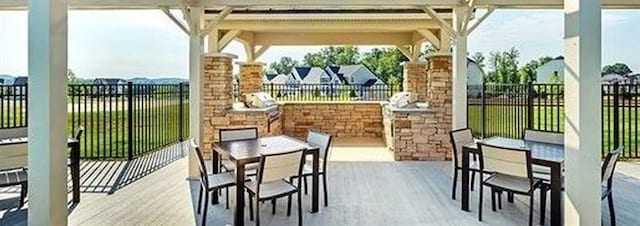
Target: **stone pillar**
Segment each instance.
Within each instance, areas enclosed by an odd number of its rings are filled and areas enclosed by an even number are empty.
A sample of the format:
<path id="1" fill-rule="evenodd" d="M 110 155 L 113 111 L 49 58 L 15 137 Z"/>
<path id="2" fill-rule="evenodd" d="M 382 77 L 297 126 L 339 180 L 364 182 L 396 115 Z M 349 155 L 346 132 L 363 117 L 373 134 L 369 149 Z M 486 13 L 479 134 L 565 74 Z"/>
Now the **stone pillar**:
<path id="1" fill-rule="evenodd" d="M 453 97 L 452 92 L 452 57 L 448 54 L 437 54 L 429 57 L 428 60 L 428 76 L 427 95 L 429 107 L 435 114 L 435 121 L 439 123 L 436 127 L 437 131 L 433 138 L 438 142 L 432 143 L 438 151 L 447 153 L 447 157 L 450 157 L 450 143 L 448 133 L 451 130 L 453 117 L 452 116 L 452 101 Z"/>
<path id="2" fill-rule="evenodd" d="M 427 73 L 426 64 L 422 62 L 414 61 L 409 62 L 405 62 L 403 69 L 403 91 L 416 93 L 419 102 L 427 102 Z"/>
<path id="3" fill-rule="evenodd" d="M 258 62 L 243 62 L 238 64 L 240 67 L 239 74 L 240 72 L 239 79 L 239 94 L 242 95 L 249 93 L 261 92 L 263 85 L 263 69 L 264 63 Z"/>
<path id="4" fill-rule="evenodd" d="M 205 54 L 202 60 L 203 67 L 201 81 L 202 85 L 201 108 L 201 122 L 202 130 L 200 138 L 200 145 L 206 156 L 209 156 L 218 135 L 215 125 L 223 124 L 227 124 L 226 113 L 232 109 L 233 99 L 233 90 L 232 75 L 233 69 L 232 60 L 238 57 L 234 55 L 222 53 L 215 53 L 213 54 Z"/>

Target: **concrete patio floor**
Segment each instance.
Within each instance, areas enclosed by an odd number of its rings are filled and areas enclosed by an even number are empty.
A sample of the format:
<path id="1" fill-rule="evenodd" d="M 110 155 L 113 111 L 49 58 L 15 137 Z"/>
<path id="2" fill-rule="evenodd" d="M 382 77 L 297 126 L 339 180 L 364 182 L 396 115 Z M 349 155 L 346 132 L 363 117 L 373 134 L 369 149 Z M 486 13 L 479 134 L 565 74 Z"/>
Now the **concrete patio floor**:
<path id="1" fill-rule="evenodd" d="M 503 209 L 496 212 L 491 212 L 490 199 L 486 193 L 484 222 L 477 222 L 477 191 L 472 192 L 471 212 L 460 211 L 460 201 L 450 199 L 451 173 L 450 162 L 393 162 L 391 153 L 386 150 L 382 141 L 377 139 L 336 139 L 329 167 L 329 207 L 321 207 L 317 214 L 304 213 L 304 225 L 523 225 L 527 223 L 528 209 L 527 199 L 517 197 L 514 204 L 503 202 Z M 70 205 L 69 225 L 195 225 L 201 217 L 195 214 L 195 204 L 197 200 L 198 186 L 197 181 L 186 181 L 187 169 L 186 147 L 176 145 L 130 162 L 82 162 L 82 202 L 76 206 Z M 618 225 L 638 225 L 640 218 L 635 212 L 640 203 L 640 197 L 635 193 L 640 187 L 640 162 L 621 162 L 614 183 L 614 192 Z M 17 209 L 18 188 L 9 188 L 0 193 L 0 225 L 26 225 L 27 208 Z M 286 203 L 283 199 L 278 204 L 276 216 L 271 214 L 271 203 L 261 205 L 261 217 L 263 225 L 294 225 L 298 222 L 296 216 L 286 217 Z M 232 223 L 233 211 L 224 208 L 224 198 L 221 205 L 210 206 L 207 225 L 223 225 Z M 303 196 L 304 210 L 310 209 L 310 196 Z M 603 204 L 603 215 L 608 220 L 608 212 Z M 536 224 L 538 218 L 536 205 Z M 232 197 L 231 205 L 235 205 Z"/>

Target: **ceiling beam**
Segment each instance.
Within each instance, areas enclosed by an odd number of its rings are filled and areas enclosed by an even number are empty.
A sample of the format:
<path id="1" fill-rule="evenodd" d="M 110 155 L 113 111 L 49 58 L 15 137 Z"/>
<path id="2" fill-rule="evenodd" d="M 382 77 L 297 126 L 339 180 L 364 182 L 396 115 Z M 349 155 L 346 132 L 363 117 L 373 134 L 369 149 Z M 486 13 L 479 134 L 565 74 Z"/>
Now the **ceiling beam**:
<path id="1" fill-rule="evenodd" d="M 325 32 L 253 32 L 253 45 L 268 45 L 272 46 L 281 45 L 394 45 L 412 45 L 412 32 L 341 32 L 337 33 Z M 242 34 L 240 39 L 243 39 Z"/>
<path id="2" fill-rule="evenodd" d="M 296 1 L 293 3 L 289 0 L 263 0 L 259 1 L 253 0 L 186 0 L 191 5 L 195 5 L 207 8 L 222 8 L 226 6 L 249 8 L 282 7 L 305 7 L 344 8 L 371 7 L 375 8 L 412 7 L 420 8 L 426 3 L 433 7 L 450 8 L 459 4 L 459 0 L 396 0 L 392 1 L 386 0 L 370 0 L 366 1 L 358 0 L 312 0 Z M 175 9 L 180 7 L 179 0 L 68 0 L 70 9 L 157 9 L 161 6 L 166 6 Z M 563 0 L 476 0 L 476 5 L 480 6 L 485 5 L 494 5 L 500 8 L 523 9 L 559 9 L 563 8 Z M 613 9 L 640 9 L 640 1 L 634 0 L 602 0 L 602 4 L 604 8 Z M 0 3 L 0 9 L 13 10 L 13 9 L 26 10 L 28 0 L 2 0 Z"/>
<path id="3" fill-rule="evenodd" d="M 466 30 L 466 33 L 467 35 L 472 33 L 478 26 L 494 12 L 496 8 L 494 7 L 489 7 L 487 11 Z"/>
<path id="4" fill-rule="evenodd" d="M 419 29 L 440 29 L 439 24 L 432 20 L 423 19 L 415 20 L 378 20 L 374 19 L 368 20 L 234 20 L 229 18 L 221 22 L 217 28 L 227 30 L 236 29 L 246 31 L 276 31 L 280 32 L 291 31 L 322 32 L 353 32 L 355 27 L 359 32 L 379 32 L 386 31 L 390 32 L 403 31 L 411 31 Z"/>

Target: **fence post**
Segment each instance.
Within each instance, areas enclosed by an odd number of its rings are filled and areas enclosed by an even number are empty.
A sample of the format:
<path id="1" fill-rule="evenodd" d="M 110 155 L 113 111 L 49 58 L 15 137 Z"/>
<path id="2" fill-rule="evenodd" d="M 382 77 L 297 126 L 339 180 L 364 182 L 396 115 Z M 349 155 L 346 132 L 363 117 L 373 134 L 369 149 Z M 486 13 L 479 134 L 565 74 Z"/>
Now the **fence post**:
<path id="1" fill-rule="evenodd" d="M 613 130 L 614 148 L 618 148 L 620 139 L 619 134 L 619 84 L 616 82 L 613 87 L 614 89 L 614 93 L 613 91 L 614 96 L 613 101 L 614 101 L 613 106 Z"/>
<path id="2" fill-rule="evenodd" d="M 533 119 L 534 112 L 533 114 L 534 109 L 533 104 L 535 91 L 533 87 L 533 84 L 530 80 L 527 84 L 527 129 L 534 129 L 534 117 Z"/>
<path id="3" fill-rule="evenodd" d="M 184 102 L 183 104 L 184 98 L 183 94 L 184 90 L 184 83 L 180 82 L 182 83 L 179 83 L 179 127 L 179 141 L 182 142 L 184 141 L 184 133 L 183 135 L 184 127 Z"/>
<path id="4" fill-rule="evenodd" d="M 128 146 L 128 160 L 132 160 L 133 158 L 133 110 L 134 112 L 133 103 L 133 83 L 128 81 L 127 86 L 127 97 L 128 115 L 127 119 L 128 133 L 128 138 L 127 142 Z"/>
<path id="5" fill-rule="evenodd" d="M 486 104 L 486 98 L 485 94 L 486 90 L 486 82 L 482 82 L 481 99 L 482 103 L 481 108 L 481 120 L 482 124 L 481 137 L 484 138 L 486 137 L 486 109 L 487 111 Z"/>
<path id="6" fill-rule="evenodd" d="M 270 91 L 271 97 L 272 97 L 276 96 L 274 94 L 274 85 L 272 82 L 270 85 Z"/>

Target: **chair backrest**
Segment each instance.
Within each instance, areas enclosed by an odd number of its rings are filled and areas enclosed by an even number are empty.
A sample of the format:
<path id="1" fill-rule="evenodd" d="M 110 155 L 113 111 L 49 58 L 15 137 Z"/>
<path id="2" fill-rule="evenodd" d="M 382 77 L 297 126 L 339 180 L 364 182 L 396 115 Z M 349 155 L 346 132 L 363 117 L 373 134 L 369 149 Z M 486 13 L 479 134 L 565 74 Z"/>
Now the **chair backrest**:
<path id="1" fill-rule="evenodd" d="M 260 165 L 258 170 L 258 174 L 257 178 L 259 184 L 269 182 L 285 179 L 288 179 L 292 176 L 300 176 L 302 172 L 303 160 L 303 150 L 293 150 L 295 151 L 281 152 L 277 153 L 261 154 Z"/>
<path id="2" fill-rule="evenodd" d="M 18 143 L 16 144 L 12 144 L 0 145 L 0 171 L 19 168 L 23 168 L 27 167 L 28 163 L 28 143 Z"/>
<path id="3" fill-rule="evenodd" d="M 482 143 L 479 143 L 480 153 L 480 166 L 481 170 L 519 177 L 532 179 L 533 177 L 531 169 L 531 153 L 528 149 L 524 149 L 489 145 Z"/>
<path id="4" fill-rule="evenodd" d="M 564 134 L 562 133 L 543 131 L 534 130 L 526 129 L 523 135 L 523 139 L 526 141 L 531 141 L 538 142 L 555 144 L 562 145 L 564 144 Z"/>
<path id="5" fill-rule="evenodd" d="M 258 137 L 258 129 L 255 127 L 250 127 L 246 128 L 236 128 L 220 129 L 219 132 L 219 138 L 220 142 L 231 141 L 242 140 L 257 139 Z"/>
<path id="6" fill-rule="evenodd" d="M 0 140 L 5 139 L 15 138 L 26 137 L 28 136 L 28 128 L 26 127 L 20 127 L 16 128 L 12 128 L 0 129 Z"/>
<path id="7" fill-rule="evenodd" d="M 201 151 L 194 138 L 191 138 L 189 142 L 189 147 L 191 151 L 195 152 L 198 160 L 198 167 L 200 175 L 200 179 L 202 183 L 203 183 L 205 187 L 208 187 L 208 175 L 203 157 Z"/>
<path id="8" fill-rule="evenodd" d="M 309 129 L 308 134 L 306 141 L 308 143 L 318 147 L 319 148 L 319 152 L 320 160 L 322 160 L 324 165 L 327 161 L 329 157 L 330 149 L 331 145 L 332 137 L 330 134 L 319 132 L 321 131 L 314 130 L 310 130 Z"/>
<path id="9" fill-rule="evenodd" d="M 464 145 L 474 142 L 472 133 L 471 129 L 467 128 L 456 130 L 450 132 L 450 141 L 452 145 L 452 149 L 453 153 L 452 154 L 455 166 L 457 167 L 461 167 L 461 163 L 462 149 Z"/>
<path id="10" fill-rule="evenodd" d="M 27 167 L 28 163 L 28 143 L 18 143 L 16 144 L 8 144 L 0 146 L 0 170 L 6 170 Z M 12 128 L 0 129 L 0 139 L 22 138 L 28 136 L 28 127 L 20 127 L 18 128 Z"/>
<path id="11" fill-rule="evenodd" d="M 73 137 L 77 140 L 79 141 L 81 138 L 84 132 L 84 128 L 85 127 L 79 126 L 74 129 Z"/>
<path id="12" fill-rule="evenodd" d="M 613 151 L 609 152 L 606 157 L 603 163 L 602 168 L 602 183 L 606 183 L 607 187 L 607 189 L 611 189 L 611 187 L 613 175 L 617 161 L 620 155 L 623 151 L 624 147 L 621 146 Z"/>

